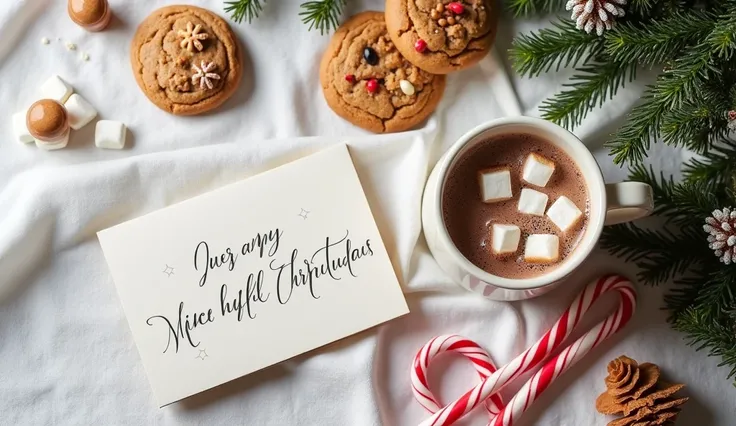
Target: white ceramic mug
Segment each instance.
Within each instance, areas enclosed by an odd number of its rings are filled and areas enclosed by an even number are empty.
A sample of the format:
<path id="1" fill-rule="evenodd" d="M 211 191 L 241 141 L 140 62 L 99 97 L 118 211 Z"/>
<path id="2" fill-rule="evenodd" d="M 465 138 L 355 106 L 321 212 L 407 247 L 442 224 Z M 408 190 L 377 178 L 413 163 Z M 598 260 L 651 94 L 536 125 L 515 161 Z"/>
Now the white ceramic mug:
<path id="1" fill-rule="evenodd" d="M 593 156 L 584 144 L 574 135 L 558 125 L 540 119 L 527 117 L 512 117 L 494 120 L 478 126 L 464 135 L 444 154 L 431 173 L 425 188 L 422 205 L 422 217 L 424 233 L 432 254 L 445 272 L 455 281 L 469 290 L 494 300 L 520 300 L 538 296 L 552 289 L 581 264 L 589 255 L 598 241 L 604 226 L 629 221 L 649 215 L 653 209 L 652 187 L 641 182 L 604 183 L 601 171 Z M 589 217 L 583 236 L 574 250 L 555 268 L 536 277 L 521 279 L 511 279 L 493 275 L 476 266 L 463 256 L 453 243 L 445 227 L 442 212 L 442 196 L 448 172 L 466 151 L 477 144 L 498 134 L 522 133 L 536 135 L 562 149 L 576 164 L 584 177 L 589 199 Z"/>

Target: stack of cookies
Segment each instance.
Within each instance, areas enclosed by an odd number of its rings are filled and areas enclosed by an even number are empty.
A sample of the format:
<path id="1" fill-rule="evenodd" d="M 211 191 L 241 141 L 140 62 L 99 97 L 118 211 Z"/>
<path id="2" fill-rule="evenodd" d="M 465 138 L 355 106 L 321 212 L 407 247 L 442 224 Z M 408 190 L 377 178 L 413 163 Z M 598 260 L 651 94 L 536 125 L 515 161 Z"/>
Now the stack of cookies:
<path id="1" fill-rule="evenodd" d="M 327 104 L 341 117 L 362 128 L 378 133 L 403 131 L 412 128 L 426 119 L 435 109 L 443 94 L 446 74 L 468 68 L 482 59 L 489 51 L 495 38 L 497 19 L 496 11 L 489 0 L 386 0 L 386 12 L 364 12 L 352 17 L 337 30 L 321 61 L 320 78 Z"/>

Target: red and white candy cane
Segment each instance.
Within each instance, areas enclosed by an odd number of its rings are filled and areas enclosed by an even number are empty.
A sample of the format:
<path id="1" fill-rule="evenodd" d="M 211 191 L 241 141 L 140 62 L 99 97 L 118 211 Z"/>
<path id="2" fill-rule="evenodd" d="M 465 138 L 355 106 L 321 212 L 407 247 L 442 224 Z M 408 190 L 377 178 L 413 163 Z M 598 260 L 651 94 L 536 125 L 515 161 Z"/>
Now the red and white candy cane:
<path id="1" fill-rule="evenodd" d="M 630 281 L 622 276 L 607 275 L 589 284 L 578 296 L 555 324 L 537 343 L 497 371 L 486 351 L 469 339 L 455 335 L 446 335 L 433 338 L 416 355 L 411 373 L 412 387 L 416 399 L 433 415 L 421 423 L 420 426 L 446 426 L 452 424 L 482 403 L 490 413 L 492 426 L 511 426 L 553 381 L 608 337 L 617 332 L 630 320 L 636 305 L 636 293 Z M 481 382 L 452 403 L 442 407 L 428 387 L 427 374 L 430 361 L 443 352 L 458 352 L 471 360 L 482 378 Z M 497 393 L 519 376 L 538 366 L 544 359 L 559 348 L 561 344 L 572 332 L 592 305 L 603 295 L 615 291 L 619 293 L 621 303 L 614 312 L 552 358 L 534 375 L 505 406 Z"/>

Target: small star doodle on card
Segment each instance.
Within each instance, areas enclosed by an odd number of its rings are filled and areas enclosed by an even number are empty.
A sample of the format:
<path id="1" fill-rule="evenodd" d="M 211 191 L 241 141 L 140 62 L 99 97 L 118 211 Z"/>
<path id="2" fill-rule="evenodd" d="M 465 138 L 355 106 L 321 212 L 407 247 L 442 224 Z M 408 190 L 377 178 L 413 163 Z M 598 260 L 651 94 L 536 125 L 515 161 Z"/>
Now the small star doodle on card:
<path id="1" fill-rule="evenodd" d="M 167 275 L 169 277 L 172 275 L 174 275 L 174 268 L 169 266 L 167 263 L 166 266 L 164 270 L 161 272 Z"/>
<path id="2" fill-rule="evenodd" d="M 298 216 L 303 218 L 304 220 L 308 219 L 308 214 L 309 216 L 310 211 L 306 210 L 302 208 L 301 207 L 301 211 L 298 215 Z"/>
<path id="3" fill-rule="evenodd" d="M 209 356 L 206 352 L 206 349 L 201 349 L 200 348 L 199 353 L 195 358 L 197 358 L 203 360 Z"/>

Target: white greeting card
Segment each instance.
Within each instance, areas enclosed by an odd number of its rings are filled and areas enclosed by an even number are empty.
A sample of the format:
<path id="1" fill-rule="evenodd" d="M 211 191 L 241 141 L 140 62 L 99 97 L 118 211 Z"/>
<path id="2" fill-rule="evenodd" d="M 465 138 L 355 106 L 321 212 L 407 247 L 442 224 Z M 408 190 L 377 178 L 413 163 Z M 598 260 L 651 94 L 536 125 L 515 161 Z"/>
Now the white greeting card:
<path id="1" fill-rule="evenodd" d="M 290 358 L 408 313 L 408 308 L 346 146 L 341 145 L 97 233 L 156 399 L 162 406 Z"/>

